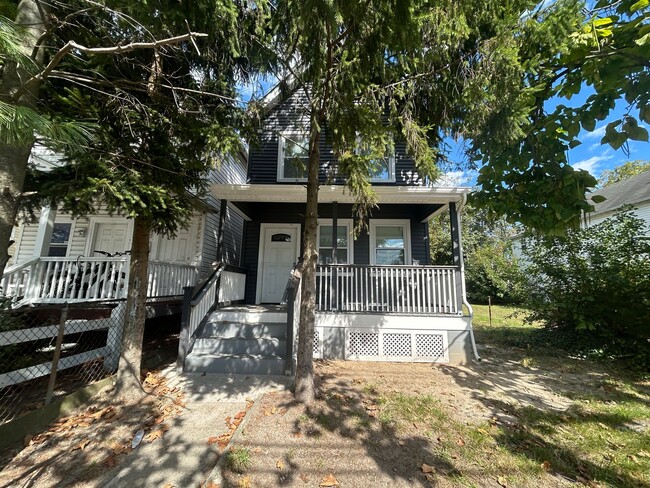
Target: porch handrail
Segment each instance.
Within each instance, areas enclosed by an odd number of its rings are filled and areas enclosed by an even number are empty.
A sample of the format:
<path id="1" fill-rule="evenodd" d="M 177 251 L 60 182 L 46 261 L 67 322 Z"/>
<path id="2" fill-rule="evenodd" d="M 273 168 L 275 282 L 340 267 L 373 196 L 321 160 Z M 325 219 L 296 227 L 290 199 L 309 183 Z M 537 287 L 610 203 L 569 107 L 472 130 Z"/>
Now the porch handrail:
<path id="1" fill-rule="evenodd" d="M 30 268 L 39 261 L 39 257 L 35 257 L 30 260 L 7 267 L 6 267 L 0 280 L 0 296 L 13 297 L 17 300 L 22 300 L 29 286 Z"/>
<path id="2" fill-rule="evenodd" d="M 203 326 L 209 314 L 217 306 L 221 274 L 226 267 L 226 263 L 218 263 L 206 281 L 197 287 L 185 287 L 182 310 L 181 321 L 181 329 L 179 341 L 179 349 L 177 361 L 177 366 L 182 368 L 186 357 L 193 345 L 200 327 Z"/>
<path id="3" fill-rule="evenodd" d="M 462 279 L 460 266 L 410 265 L 357 265 L 334 264 L 317 266 L 317 311 L 365 312 L 462 315 Z"/>
<path id="4" fill-rule="evenodd" d="M 283 297 L 282 302 L 287 304 L 287 318 L 286 339 L 285 362 L 285 374 L 293 375 L 294 371 L 294 363 L 293 358 L 295 337 L 297 337 L 297 333 L 300 317 L 301 295 L 301 261 L 298 261 L 292 268 Z"/>

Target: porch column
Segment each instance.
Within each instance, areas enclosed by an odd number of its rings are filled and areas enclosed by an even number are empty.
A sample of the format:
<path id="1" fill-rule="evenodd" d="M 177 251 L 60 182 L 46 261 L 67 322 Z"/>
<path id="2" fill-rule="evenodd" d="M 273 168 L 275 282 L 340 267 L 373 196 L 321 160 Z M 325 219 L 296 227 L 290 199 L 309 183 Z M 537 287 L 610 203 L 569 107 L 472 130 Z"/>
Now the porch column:
<path id="1" fill-rule="evenodd" d="M 56 216 L 56 207 L 52 206 L 44 206 L 41 210 L 36 238 L 34 247 L 33 256 L 36 257 L 47 256 L 52 236 L 54 223 Z"/>
<path id="2" fill-rule="evenodd" d="M 456 206 L 456 202 L 450 202 L 449 205 L 452 248 L 453 265 L 457 267 L 455 271 L 456 279 L 456 286 L 457 306 L 459 310 L 462 310 L 462 303 L 463 283 L 462 285 L 463 274 L 461 270 L 463 263 L 461 240 L 460 211 Z"/>
<path id="3" fill-rule="evenodd" d="M 218 228 L 217 245 L 217 250 L 216 255 L 217 261 L 225 262 L 224 241 L 224 237 L 225 221 L 227 214 L 227 200 L 222 199 L 220 205 L 219 224 Z"/>
<path id="4" fill-rule="evenodd" d="M 337 202 L 333 202 L 332 207 L 332 264 L 337 264 L 337 248 L 338 244 L 337 233 Z M 338 282 L 337 271 L 335 267 L 332 273 L 331 292 L 333 299 L 334 308 L 338 310 Z"/>

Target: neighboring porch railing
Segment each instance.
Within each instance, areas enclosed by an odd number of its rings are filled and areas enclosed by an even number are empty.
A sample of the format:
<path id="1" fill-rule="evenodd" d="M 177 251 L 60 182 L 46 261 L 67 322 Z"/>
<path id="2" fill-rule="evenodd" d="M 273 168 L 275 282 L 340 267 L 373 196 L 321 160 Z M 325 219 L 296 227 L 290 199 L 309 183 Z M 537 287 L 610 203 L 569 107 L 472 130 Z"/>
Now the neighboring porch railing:
<path id="1" fill-rule="evenodd" d="M 39 257 L 7 269 L 2 278 L 2 293 L 6 296 L 14 297 L 18 305 L 37 301 L 41 303 L 53 303 L 71 301 L 85 301 L 126 297 L 126 288 L 128 281 L 128 256 L 118 257 Z"/>
<path id="2" fill-rule="evenodd" d="M 317 270 L 317 311 L 324 311 L 406 313 L 438 314 L 460 314 L 462 309 L 462 294 L 460 268 L 453 266 L 375 266 L 353 265 L 318 265 Z"/>
<path id="3" fill-rule="evenodd" d="M 0 282 L 1 292 L 4 296 L 14 297 L 14 307 L 31 303 L 58 303 L 80 301 L 101 300 L 126 297 L 128 281 L 129 256 L 107 257 L 38 257 L 6 269 Z M 183 287 L 195 285 L 197 277 L 197 269 L 191 265 L 151 261 L 148 268 L 148 280 L 147 297 L 176 296 L 183 295 Z"/>
<path id="4" fill-rule="evenodd" d="M 148 280 L 147 297 L 178 296 L 183 295 L 183 291 L 186 286 L 195 286 L 198 276 L 198 270 L 194 265 L 170 263 L 161 261 L 149 261 L 148 272 Z"/>

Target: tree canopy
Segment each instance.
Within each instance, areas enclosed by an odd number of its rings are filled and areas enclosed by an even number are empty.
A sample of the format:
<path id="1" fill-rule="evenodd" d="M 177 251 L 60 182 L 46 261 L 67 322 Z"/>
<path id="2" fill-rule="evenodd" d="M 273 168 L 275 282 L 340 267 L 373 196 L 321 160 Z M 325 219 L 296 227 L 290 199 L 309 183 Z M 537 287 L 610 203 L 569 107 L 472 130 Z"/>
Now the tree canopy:
<path id="1" fill-rule="evenodd" d="M 646 160 L 632 160 L 634 161 L 629 161 L 610 170 L 603 171 L 598 180 L 598 187 L 606 187 L 632 177 L 650 170 L 650 161 Z"/>

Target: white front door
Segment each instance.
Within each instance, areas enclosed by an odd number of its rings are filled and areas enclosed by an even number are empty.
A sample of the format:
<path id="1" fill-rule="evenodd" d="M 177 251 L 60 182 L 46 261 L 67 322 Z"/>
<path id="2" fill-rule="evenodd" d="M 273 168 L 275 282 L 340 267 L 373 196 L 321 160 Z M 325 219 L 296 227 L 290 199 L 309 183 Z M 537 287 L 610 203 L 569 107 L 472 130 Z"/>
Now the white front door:
<path id="1" fill-rule="evenodd" d="M 179 228 L 174 238 L 169 238 L 159 235 L 154 234 L 154 242 L 152 246 L 151 258 L 155 260 L 173 263 L 186 264 L 191 264 L 195 262 L 196 248 L 196 224 L 194 221 L 187 229 Z"/>
<path id="2" fill-rule="evenodd" d="M 262 226 L 261 253 L 261 278 L 260 303 L 280 303 L 282 299 L 291 270 L 299 255 L 299 225 L 275 226 Z"/>
<path id="3" fill-rule="evenodd" d="M 130 248 L 130 242 L 128 230 L 128 223 L 124 222 L 114 223 L 104 223 L 100 222 L 95 224 L 93 242 L 93 246 L 89 254 L 92 256 L 101 256 L 95 251 L 100 251 L 112 254 L 119 252 L 124 252 Z"/>

